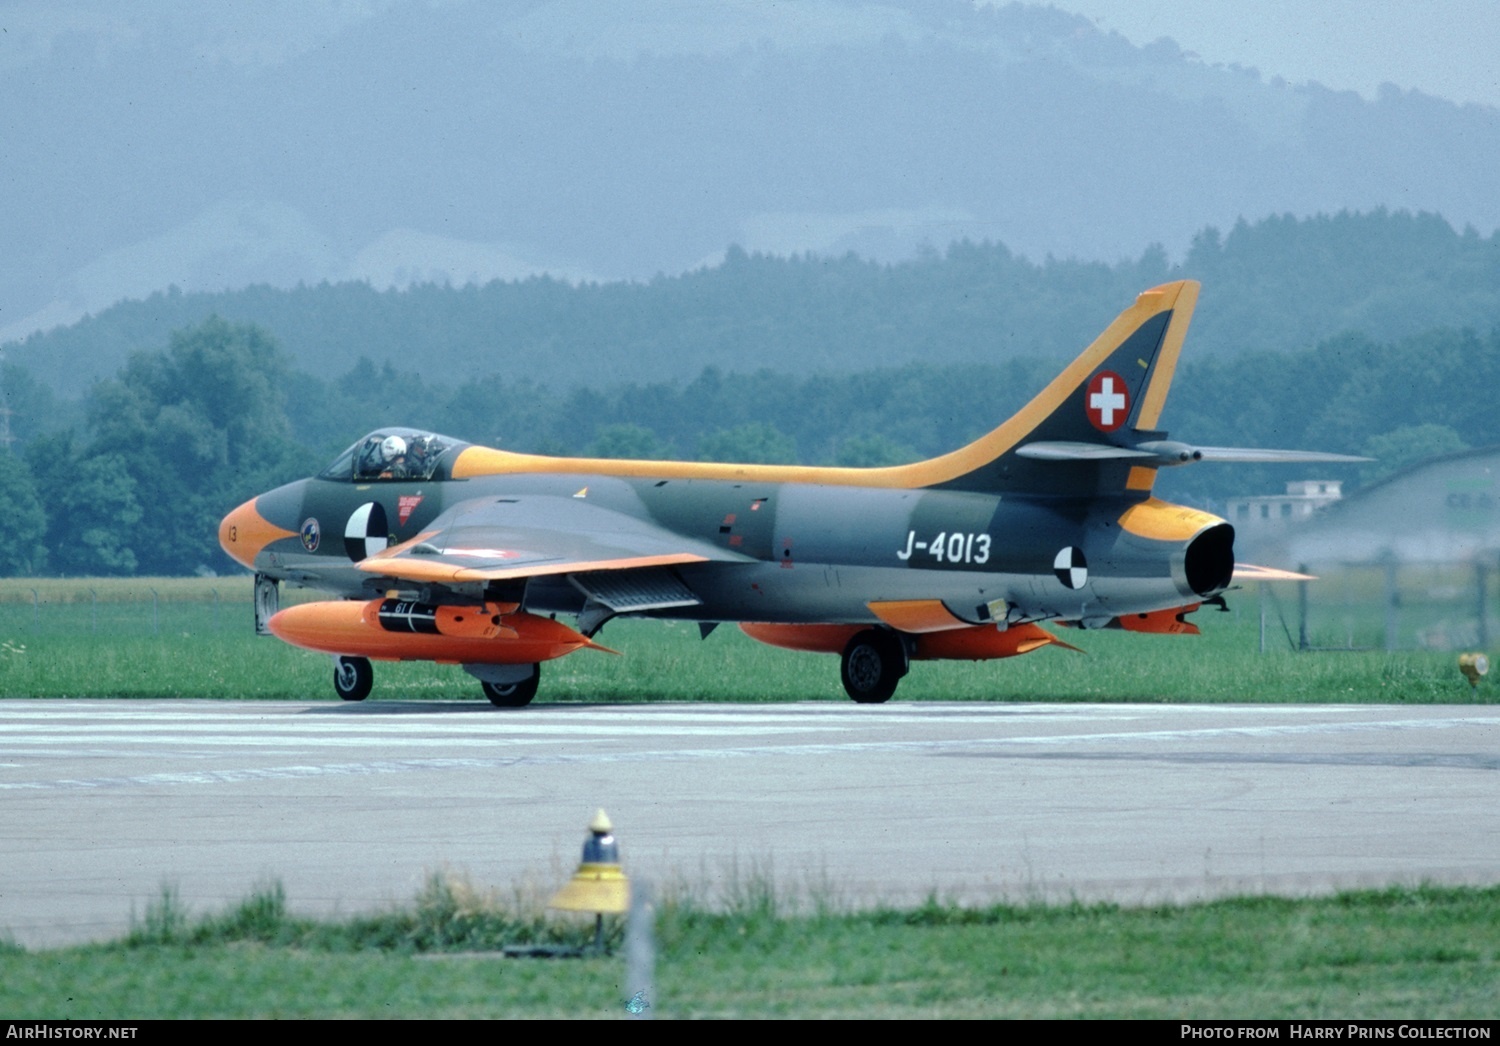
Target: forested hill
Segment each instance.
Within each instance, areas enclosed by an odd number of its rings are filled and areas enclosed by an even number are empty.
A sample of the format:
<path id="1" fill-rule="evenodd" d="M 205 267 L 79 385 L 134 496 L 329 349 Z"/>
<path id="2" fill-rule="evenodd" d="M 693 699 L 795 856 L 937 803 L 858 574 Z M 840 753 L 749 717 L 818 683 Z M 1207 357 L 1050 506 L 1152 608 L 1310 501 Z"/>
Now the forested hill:
<path id="1" fill-rule="evenodd" d="M 1159 246 L 1112 265 L 1052 259 L 1034 262 L 997 244 L 961 242 L 903 263 L 883 265 L 856 258 L 773 257 L 732 249 L 722 265 L 644 282 L 570 284 L 545 278 L 458 287 L 427 285 L 381 293 L 360 282 L 282 289 L 262 286 L 218 294 L 169 292 L 117 305 L 78 323 L 5 346 L 6 360 L 68 399 L 118 372 L 133 351 L 166 345 L 171 331 L 199 324 L 211 315 L 257 324 L 275 336 L 299 371 L 333 378 L 365 360 L 449 385 L 491 375 L 563 389 L 631 382 L 689 382 L 710 366 L 732 373 L 766 369 L 792 375 L 839 374 L 918 361 L 937 364 L 998 363 L 1015 358 L 1063 361 L 1070 358 L 1143 289 L 1170 279 L 1192 277 L 1205 284 L 1189 347 L 1194 359 L 1234 357 L 1247 352 L 1300 350 L 1347 331 L 1387 342 L 1441 326 L 1488 331 L 1500 321 L 1500 234 L 1455 230 L 1438 215 L 1380 211 L 1300 219 L 1282 217 L 1200 232 L 1183 262 L 1173 266 Z"/>
<path id="2" fill-rule="evenodd" d="M 214 541 L 218 520 L 231 506 L 282 482 L 315 472 L 358 436 L 380 424 L 405 423 L 511 449 L 612 457 L 886 465 L 949 451 L 997 425 L 1058 372 L 1059 360 L 1014 360 L 1004 364 L 919 364 L 832 376 L 803 377 L 767 370 L 733 373 L 708 368 L 687 384 L 606 384 L 560 392 L 490 374 L 449 385 L 367 362 L 327 380 L 295 372 L 264 330 L 215 319 L 173 334 L 165 348 L 140 352 L 118 376 L 96 386 L 71 426 L 36 388 L 27 397 L 8 371 L 6 392 L 18 441 L 0 455 L 0 495 L 7 507 L 0 576 L 46 572 L 80 575 L 234 569 Z M 1484 392 L 1500 383 L 1500 327 L 1486 336 L 1440 329 L 1386 343 L 1346 335 L 1305 350 L 1183 362 L 1162 421 L 1173 437 L 1214 445 L 1307 448 L 1370 454 L 1380 460 L 1368 466 L 1318 466 L 1313 475 L 1355 484 L 1429 455 L 1500 441 L 1500 417 Z M 1306 466 L 1205 465 L 1163 471 L 1157 493 L 1214 510 L 1231 495 L 1279 491 L 1285 478 L 1309 478 Z"/>

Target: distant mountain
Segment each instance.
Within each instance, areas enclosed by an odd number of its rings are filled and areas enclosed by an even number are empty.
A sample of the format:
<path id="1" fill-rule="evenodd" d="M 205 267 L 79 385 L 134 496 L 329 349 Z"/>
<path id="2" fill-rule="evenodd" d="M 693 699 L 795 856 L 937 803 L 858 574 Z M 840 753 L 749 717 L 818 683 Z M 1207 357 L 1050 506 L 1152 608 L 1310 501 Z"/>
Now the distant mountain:
<path id="1" fill-rule="evenodd" d="M 501 5 L 458 3 L 219 8 L 145 3 L 27 7 L 28 18 L 7 13 L 0 64 L 6 205 L 0 212 L 0 340 L 10 340 L 176 286 L 185 293 L 368 279 L 378 289 L 424 283 L 480 284 L 546 272 L 566 281 L 643 280 L 717 264 L 731 243 L 758 252 L 899 260 L 961 240 L 1003 243 L 1020 255 L 1118 262 L 1160 242 L 1178 259 L 1204 226 L 1383 207 L 1435 213 L 1486 236 L 1500 225 L 1500 111 L 1390 89 L 1375 100 L 1201 64 L 1167 40 L 1139 48 L 1081 18 L 1038 6 L 977 7 L 963 0 L 813 0 L 795 5 L 687 0 L 546 0 Z M 71 360 L 82 375 L 111 371 L 107 361 Z"/>
<path id="2" fill-rule="evenodd" d="M 117 305 L 74 325 L 31 336 L 8 351 L 8 362 L 69 397 L 119 370 L 133 349 L 162 349 L 173 330 L 198 324 L 211 315 L 258 324 L 276 337 L 301 371 L 327 379 L 347 373 L 362 359 L 450 387 L 489 377 L 547 385 L 554 389 L 692 381 L 708 366 L 730 373 L 841 374 L 908 363 L 993 364 L 1014 358 L 1062 363 L 1075 355 L 1143 289 L 1183 275 L 1205 285 L 1191 336 L 1191 359 L 1231 358 L 1251 352 L 1303 350 L 1331 336 L 1354 331 L 1383 343 L 1444 326 L 1487 332 L 1500 324 L 1500 234 L 1459 233 L 1436 215 L 1380 211 L 1303 219 L 1277 218 L 1199 232 L 1182 265 L 1172 266 L 1160 247 L 1114 265 L 1056 260 L 1035 264 L 997 244 L 961 243 L 889 266 L 857 258 L 777 257 L 732 250 L 720 265 L 643 283 L 569 284 L 546 277 L 457 288 L 425 284 L 402 291 L 377 291 L 364 282 L 281 289 L 262 285 L 221 294 L 164 292 Z"/>

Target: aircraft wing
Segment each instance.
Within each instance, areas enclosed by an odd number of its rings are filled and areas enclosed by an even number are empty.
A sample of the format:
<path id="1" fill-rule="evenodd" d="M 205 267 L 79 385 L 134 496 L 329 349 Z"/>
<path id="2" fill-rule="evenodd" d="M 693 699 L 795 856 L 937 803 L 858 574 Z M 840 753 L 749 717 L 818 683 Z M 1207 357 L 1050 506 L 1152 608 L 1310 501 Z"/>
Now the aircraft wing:
<path id="1" fill-rule="evenodd" d="M 633 570 L 708 561 L 745 562 L 746 556 L 680 535 L 650 520 L 593 504 L 578 498 L 544 495 L 472 499 L 443 512 L 417 537 L 359 562 L 359 570 L 408 581 L 454 584 L 564 574 Z"/>

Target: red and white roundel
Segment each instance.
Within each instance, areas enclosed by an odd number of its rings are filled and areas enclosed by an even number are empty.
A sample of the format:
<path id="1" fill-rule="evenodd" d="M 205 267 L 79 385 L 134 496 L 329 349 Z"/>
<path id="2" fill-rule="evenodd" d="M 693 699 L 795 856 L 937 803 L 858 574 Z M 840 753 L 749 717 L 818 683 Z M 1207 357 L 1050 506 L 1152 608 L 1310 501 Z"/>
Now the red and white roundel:
<path id="1" fill-rule="evenodd" d="M 1088 419 L 1095 428 L 1105 432 L 1113 432 L 1124 424 L 1130 412 L 1130 394 L 1125 382 L 1116 372 L 1105 370 L 1096 373 L 1090 381 L 1086 391 L 1085 408 Z"/>

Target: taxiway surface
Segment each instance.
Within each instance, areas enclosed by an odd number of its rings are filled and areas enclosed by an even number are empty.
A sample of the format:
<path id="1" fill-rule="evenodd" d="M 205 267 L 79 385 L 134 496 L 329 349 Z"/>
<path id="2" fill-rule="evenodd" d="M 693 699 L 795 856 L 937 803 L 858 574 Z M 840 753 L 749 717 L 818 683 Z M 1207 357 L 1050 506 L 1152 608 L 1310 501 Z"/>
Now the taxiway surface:
<path id="1" fill-rule="evenodd" d="M 572 872 L 590 815 L 602 805 L 614 820 L 628 874 L 711 894 L 769 873 L 788 891 L 812 889 L 848 903 L 883 901 L 1108 898 L 1129 903 L 1250 892 L 1303 893 L 1400 882 L 1500 882 L 1500 708 L 1488 706 L 1227 706 L 888 704 L 536 706 L 507 712 L 476 704 L 0 700 L 0 818 L 5 842 L 0 931 L 31 947 L 116 935 L 170 883 L 193 911 L 215 910 L 245 897 L 259 881 L 279 878 L 295 911 L 351 913 L 411 900 L 431 872 L 453 868 L 481 886 L 549 892 Z"/>

